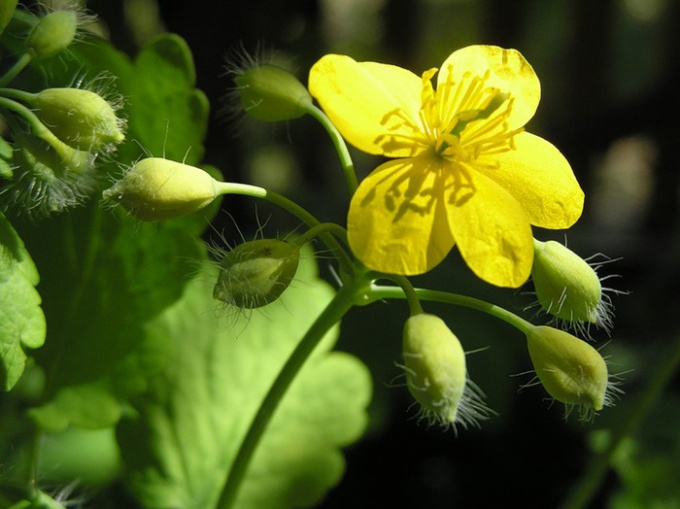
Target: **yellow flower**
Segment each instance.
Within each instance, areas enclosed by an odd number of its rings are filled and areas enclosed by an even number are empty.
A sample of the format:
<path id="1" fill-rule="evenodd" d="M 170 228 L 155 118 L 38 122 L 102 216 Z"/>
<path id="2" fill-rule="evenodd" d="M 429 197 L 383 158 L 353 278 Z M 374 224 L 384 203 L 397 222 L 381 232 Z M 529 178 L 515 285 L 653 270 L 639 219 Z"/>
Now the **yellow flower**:
<path id="1" fill-rule="evenodd" d="M 425 273 L 440 263 L 456 243 L 467 265 L 481 278 L 499 286 L 516 287 L 527 281 L 534 257 L 531 225 L 556 229 L 570 227 L 581 215 L 584 195 L 566 159 L 551 143 L 522 129 L 536 111 L 540 96 L 540 84 L 533 70 L 518 51 L 491 46 L 469 46 L 451 54 L 438 72 L 436 90 L 431 81 L 438 69 L 427 70 L 421 77 L 395 66 L 371 62 L 357 62 L 345 55 L 326 55 L 310 69 L 309 90 L 346 139 L 364 152 L 394 158 L 375 169 L 360 185 L 352 199 L 348 215 L 349 240 L 354 253 L 369 268 L 394 274 L 411 275 Z"/>

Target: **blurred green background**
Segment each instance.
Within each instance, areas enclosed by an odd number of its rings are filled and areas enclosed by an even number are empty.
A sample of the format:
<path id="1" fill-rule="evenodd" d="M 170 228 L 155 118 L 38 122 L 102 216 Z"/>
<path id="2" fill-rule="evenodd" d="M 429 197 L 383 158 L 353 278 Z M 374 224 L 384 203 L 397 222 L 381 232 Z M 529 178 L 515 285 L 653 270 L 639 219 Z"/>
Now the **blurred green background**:
<path id="1" fill-rule="evenodd" d="M 669 0 L 359 0 L 216 1 L 90 0 L 87 7 L 100 16 L 104 34 L 130 54 L 156 33 L 167 30 L 185 37 L 194 52 L 199 87 L 208 94 L 213 108 L 204 161 L 222 169 L 226 179 L 266 186 L 299 202 L 325 221 L 344 222 L 347 200 L 342 173 L 327 135 L 310 119 L 274 125 L 234 119 L 225 96 L 232 84 L 226 75 L 227 55 L 242 46 L 252 54 L 276 50 L 304 82 L 309 67 L 326 52 L 342 52 L 357 58 L 396 64 L 418 73 L 438 65 L 455 49 L 471 44 L 495 44 L 519 49 L 534 67 L 544 88 L 541 106 L 527 129 L 553 142 L 566 155 L 586 192 L 585 216 L 566 235 L 570 247 L 583 256 L 601 253 L 617 260 L 601 268 L 602 275 L 620 275 L 605 284 L 630 295 L 613 297 L 617 315 L 611 341 L 603 331 L 593 333 L 615 373 L 624 372 L 624 396 L 615 408 L 605 409 L 592 425 L 563 419 L 563 407 L 546 402 L 540 386 L 517 391 L 532 375 L 513 376 L 531 369 L 522 338 L 515 330 L 472 311 L 429 305 L 427 309 L 444 317 L 469 351 L 487 347 L 469 358 L 469 372 L 499 415 L 476 430 L 443 431 L 416 424 L 408 392 L 398 384 L 401 328 L 408 312 L 404 303 L 392 302 L 354 310 L 343 323 L 339 348 L 358 354 L 370 366 L 376 383 L 371 426 L 365 440 L 347 451 L 348 467 L 343 483 L 330 493 L 322 507 L 484 508 L 505 506 L 512 501 L 526 508 L 557 507 L 578 481 L 595 449 L 605 444 L 612 429 L 631 421 L 637 400 L 679 343 L 680 235 L 680 93 L 680 2 Z M 621 448 L 591 507 L 680 507 L 680 378 L 676 374 Z M 519 312 L 533 300 L 526 292 L 493 289 L 474 279 L 455 253 L 434 274 L 415 279 L 419 285 L 475 295 Z M 237 225 L 248 237 L 265 221 L 264 231 L 271 236 L 298 227 L 287 214 L 253 201 L 230 196 L 213 227 L 238 240 Z M 353 152 L 360 177 L 375 167 L 379 160 Z M 564 240 L 564 232 L 536 232 L 537 237 Z M 322 271 L 330 278 L 327 261 L 321 258 Z"/>

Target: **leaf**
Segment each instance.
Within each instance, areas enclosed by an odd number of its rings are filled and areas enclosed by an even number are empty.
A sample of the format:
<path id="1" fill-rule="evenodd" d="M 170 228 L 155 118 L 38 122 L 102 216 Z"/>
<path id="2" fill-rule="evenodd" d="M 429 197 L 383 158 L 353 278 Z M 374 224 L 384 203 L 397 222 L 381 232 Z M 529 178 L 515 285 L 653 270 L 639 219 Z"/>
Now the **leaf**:
<path id="1" fill-rule="evenodd" d="M 23 372 L 26 361 L 26 354 L 22 348 L 38 348 L 44 343 L 46 331 L 45 317 L 40 306 L 41 298 L 35 287 L 39 280 L 38 272 L 22 240 L 4 215 L 0 212 L 0 389 L 8 391 L 15 385 Z"/>
<path id="2" fill-rule="evenodd" d="M 30 232 L 32 252 L 41 271 L 45 314 L 50 327 L 46 344 L 35 352 L 36 361 L 46 373 L 46 405 L 50 410 L 33 412 L 42 425 L 50 429 L 63 429 L 68 423 L 88 427 L 106 426 L 115 423 L 121 409 L 91 413 L 91 409 L 102 402 L 117 406 L 132 388 L 124 381 L 116 380 L 115 375 L 118 365 L 136 350 L 144 337 L 144 324 L 156 316 L 180 297 L 184 286 L 204 255 L 202 242 L 176 224 L 141 224 L 126 217 L 116 217 L 108 211 L 82 209 L 33 227 Z M 69 395 L 60 395 L 60 391 L 68 391 Z"/>
<path id="3" fill-rule="evenodd" d="M 68 386 L 59 391 L 56 397 L 50 402 L 38 408 L 34 408 L 29 411 L 31 416 L 44 430 L 55 431 L 65 430 L 71 424 L 85 428 L 102 428 L 117 422 L 120 417 L 121 411 L 120 404 L 111 393 L 110 389 L 97 383 L 91 383 L 72 386 Z"/>
<path id="4" fill-rule="evenodd" d="M 125 83 L 121 90 L 125 95 L 129 105 L 130 131 L 135 133 L 138 137 L 136 141 L 152 154 L 192 164 L 200 160 L 203 154 L 203 141 L 206 132 L 209 107 L 207 97 L 199 90 L 195 88 L 195 73 L 191 52 L 185 41 L 181 37 L 171 34 L 164 34 L 155 39 L 140 52 L 135 61 L 133 71 L 136 78 Z"/>
<path id="5" fill-rule="evenodd" d="M 149 380 L 150 390 L 133 403 L 139 414 L 138 420 L 121 420 L 118 434 L 124 461 L 128 466 L 127 484 L 144 507 L 210 508 L 215 506 L 231 463 L 261 400 L 285 361 L 312 322 L 332 298 L 330 287 L 316 277 L 312 262 L 308 261 L 299 270 L 298 283 L 283 294 L 282 299 L 247 317 L 225 318 L 224 312 L 216 314 L 209 281 L 200 276 L 188 286 L 182 299 L 148 326 L 145 344 L 148 352 L 165 352 L 166 365 L 162 372 Z M 328 351 L 337 338 L 337 326 L 324 340 L 302 370 L 279 407 L 257 452 L 238 498 L 238 508 L 275 508 L 298 507 L 316 502 L 342 475 L 344 463 L 338 448 L 357 440 L 367 424 L 365 409 L 370 397 L 370 376 L 362 363 L 348 354 Z"/>

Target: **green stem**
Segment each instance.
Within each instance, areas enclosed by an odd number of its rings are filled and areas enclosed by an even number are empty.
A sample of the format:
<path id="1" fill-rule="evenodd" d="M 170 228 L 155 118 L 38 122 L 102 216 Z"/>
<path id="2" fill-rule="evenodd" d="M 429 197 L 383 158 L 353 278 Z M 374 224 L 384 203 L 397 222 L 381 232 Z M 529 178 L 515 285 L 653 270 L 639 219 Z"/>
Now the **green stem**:
<path id="1" fill-rule="evenodd" d="M 562 505 L 562 509 L 581 509 L 587 507 L 599 488 L 610 467 L 612 458 L 622 441 L 627 437 L 633 435 L 660 397 L 664 388 L 680 366 L 680 337 L 678 337 L 670 353 L 666 352 L 664 359 L 654 371 L 654 375 L 645 388 L 639 395 L 627 417 L 618 420 L 618 427 L 613 430 L 607 447 L 594 457 L 583 472 L 578 483 L 572 491 L 569 497 Z"/>
<path id="2" fill-rule="evenodd" d="M 298 218 L 310 228 L 315 228 L 322 224 L 319 220 L 306 210 L 293 201 L 277 193 L 258 186 L 246 184 L 226 182 L 216 182 L 218 194 L 231 194 L 247 196 L 263 199 L 268 201 L 286 210 Z M 350 256 L 333 235 L 324 232 L 320 236 L 321 239 L 337 258 L 341 266 L 349 273 L 353 271 L 353 263 Z"/>
<path id="3" fill-rule="evenodd" d="M 331 327 L 341 319 L 354 304 L 357 294 L 365 285 L 363 278 L 355 278 L 349 284 L 342 287 L 307 332 L 286 362 L 261 404 L 250 426 L 231 467 L 225 484 L 216 507 L 220 509 L 229 509 L 233 506 L 253 455 L 276 409 L 283 398 L 287 390 L 308 358 Z"/>
<path id="4" fill-rule="evenodd" d="M 4 108 L 13 111 L 22 117 L 31 126 L 31 134 L 41 139 L 50 145 L 54 151 L 61 159 L 61 163 L 71 171 L 83 173 L 82 172 L 91 170 L 92 161 L 89 153 L 75 149 L 60 140 L 51 130 L 47 128 L 33 112 L 24 105 L 6 97 L 0 97 L 0 108 Z"/>
<path id="5" fill-rule="evenodd" d="M 411 315 L 420 314 L 424 313 L 424 312 L 416 291 L 408 279 L 403 276 L 389 276 L 401 289 L 408 303 Z M 373 291 L 368 294 L 372 297 Z M 379 289 L 383 287 L 376 287 L 374 289 Z"/>
<path id="6" fill-rule="evenodd" d="M 306 231 L 298 237 L 294 239 L 294 243 L 300 247 L 313 239 L 326 233 L 332 234 L 336 237 L 346 242 L 347 234 L 346 229 L 335 223 L 320 223 Z"/>
<path id="7" fill-rule="evenodd" d="M 350 195 L 353 195 L 358 186 L 358 182 L 353 162 L 345 141 L 335 126 L 321 109 L 313 105 L 307 107 L 307 112 L 314 118 L 321 123 L 329 135 L 336 149 L 344 172 Z"/>
<path id="8" fill-rule="evenodd" d="M 33 134 L 50 142 L 56 138 L 53 134 L 40 120 L 31 110 L 24 105 L 6 97 L 0 97 L 0 107 L 14 112 L 21 116 L 30 126 Z"/>
<path id="9" fill-rule="evenodd" d="M 535 327 L 534 325 L 513 313 L 501 307 L 479 299 L 463 295 L 446 292 L 416 288 L 414 291 L 418 298 L 422 300 L 440 302 L 462 306 L 477 310 L 488 314 L 505 322 L 526 334 Z M 372 301 L 386 299 L 407 298 L 402 288 L 387 286 L 374 285 L 371 289 L 368 295 Z"/>
<path id="10" fill-rule="evenodd" d="M 23 90 L 12 88 L 0 88 L 0 96 L 7 97 L 12 99 L 16 99 L 27 103 L 30 105 L 32 105 L 35 98 L 36 98 L 36 94 L 28 92 Z"/>
<path id="11" fill-rule="evenodd" d="M 14 64 L 7 72 L 5 75 L 0 78 L 0 87 L 4 87 L 9 83 L 29 64 L 32 59 L 32 55 L 28 53 L 24 53 Z"/>

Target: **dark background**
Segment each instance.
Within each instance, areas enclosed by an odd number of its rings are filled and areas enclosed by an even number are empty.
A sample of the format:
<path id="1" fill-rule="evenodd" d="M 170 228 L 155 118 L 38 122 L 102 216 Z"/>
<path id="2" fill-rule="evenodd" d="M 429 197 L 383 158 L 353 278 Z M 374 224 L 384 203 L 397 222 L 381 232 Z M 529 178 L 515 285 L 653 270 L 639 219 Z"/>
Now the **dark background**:
<path id="1" fill-rule="evenodd" d="M 340 169 L 326 134 L 310 119 L 275 125 L 236 120 L 225 113 L 227 91 L 232 85 L 225 74 L 226 56 L 241 45 L 255 54 L 258 47 L 278 51 L 304 83 L 309 67 L 326 52 L 344 52 L 358 59 L 398 64 L 419 73 L 442 62 L 453 50 L 472 43 L 495 44 L 519 49 L 535 68 L 543 87 L 542 103 L 527 129 L 553 142 L 566 155 L 586 193 L 586 207 L 581 221 L 567 233 L 570 247 L 585 257 L 599 252 L 617 260 L 600 268 L 601 275 L 620 274 L 604 284 L 631 294 L 613 297 L 617 316 L 611 340 L 601 331 L 594 332 L 598 347 L 604 345 L 614 373 L 623 372 L 625 396 L 615 409 L 605 409 L 593 424 L 580 424 L 573 416 L 565 422 L 561 405 L 550 405 L 540 387 L 517 391 L 531 376 L 511 377 L 531 369 L 522 338 L 516 331 L 470 311 L 433 306 L 427 309 L 444 317 L 468 350 L 490 347 L 469 359 L 470 376 L 487 392 L 489 404 L 500 414 L 477 430 L 440 431 L 415 423 L 407 390 L 389 384 L 399 371 L 392 362 L 399 359 L 401 330 L 407 311 L 403 303 L 379 304 L 352 312 L 344 322 L 339 348 L 358 354 L 370 367 L 376 381 L 371 424 L 365 439 L 347 450 L 348 468 L 343 482 L 328 495 L 323 507 L 370 507 L 461 508 L 502 507 L 511 501 L 528 508 L 556 507 L 577 481 L 590 456 L 593 437 L 629 419 L 637 398 L 656 373 L 658 365 L 677 347 L 680 277 L 679 201 L 680 197 L 680 90 L 680 3 L 669 0 L 514 0 L 409 0 L 175 1 L 142 1 L 91 0 L 87 5 L 106 22 L 110 39 L 132 54 L 144 40 L 165 29 L 183 35 L 194 52 L 199 87 L 207 94 L 214 108 L 203 160 L 222 169 L 225 179 L 260 184 L 285 194 L 317 214 L 320 219 L 344 223 L 346 194 Z M 667 465 L 654 475 L 673 478 L 673 467 L 680 472 L 679 381 L 677 374 L 632 437 L 631 462 Z M 490 288 L 475 280 L 454 253 L 435 274 L 415 280 L 419 284 L 478 296 L 519 311 L 532 299 L 522 293 Z M 236 197 L 225 206 L 214 227 L 237 239 L 235 225 L 251 233 L 266 219 L 268 233 L 296 228 L 287 215 Z M 648 501 L 666 492 L 652 482 L 640 484 L 622 459 L 609 475 L 592 507 L 609 507 L 626 494 Z M 378 161 L 354 152 L 360 176 L 374 168 Z M 564 232 L 536 232 L 537 237 L 564 240 Z"/>

